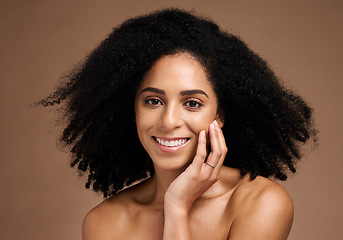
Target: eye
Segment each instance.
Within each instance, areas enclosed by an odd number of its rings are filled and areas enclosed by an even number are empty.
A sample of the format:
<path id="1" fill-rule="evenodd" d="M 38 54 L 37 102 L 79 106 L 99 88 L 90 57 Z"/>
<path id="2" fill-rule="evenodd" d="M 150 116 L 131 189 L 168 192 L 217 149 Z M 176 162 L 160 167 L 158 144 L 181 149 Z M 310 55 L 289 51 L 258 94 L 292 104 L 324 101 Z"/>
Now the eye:
<path id="1" fill-rule="evenodd" d="M 186 102 L 185 105 L 187 107 L 191 109 L 195 109 L 199 108 L 203 106 L 203 104 L 198 101 L 194 100 L 190 100 Z"/>
<path id="2" fill-rule="evenodd" d="M 162 103 L 159 99 L 153 98 L 149 98 L 151 99 L 146 99 L 145 101 L 146 103 L 154 106 L 158 105 L 162 105 Z"/>

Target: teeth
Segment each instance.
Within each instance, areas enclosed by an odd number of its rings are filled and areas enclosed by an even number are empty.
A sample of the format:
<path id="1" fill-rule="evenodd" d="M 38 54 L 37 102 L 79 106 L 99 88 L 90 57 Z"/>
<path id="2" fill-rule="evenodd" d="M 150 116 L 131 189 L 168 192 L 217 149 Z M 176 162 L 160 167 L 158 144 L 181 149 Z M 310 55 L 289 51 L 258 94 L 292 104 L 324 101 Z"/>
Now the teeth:
<path id="1" fill-rule="evenodd" d="M 156 138 L 157 142 L 162 145 L 165 146 L 170 147 L 174 147 L 182 145 L 187 141 L 187 139 L 173 140 L 169 141 L 167 140 L 163 140 L 159 138 Z"/>

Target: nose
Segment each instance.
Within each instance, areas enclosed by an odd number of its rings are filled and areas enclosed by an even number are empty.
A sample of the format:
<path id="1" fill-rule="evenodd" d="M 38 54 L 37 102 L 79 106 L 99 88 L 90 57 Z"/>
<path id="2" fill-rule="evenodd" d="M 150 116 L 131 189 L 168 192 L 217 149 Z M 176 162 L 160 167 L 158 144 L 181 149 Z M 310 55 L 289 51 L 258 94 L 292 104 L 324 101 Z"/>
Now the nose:
<path id="1" fill-rule="evenodd" d="M 162 115 L 160 121 L 160 127 L 166 130 L 171 130 L 177 128 L 179 128 L 182 124 L 181 110 L 179 106 L 176 105 L 178 104 L 169 104 L 168 106 L 167 104 L 162 112 Z"/>

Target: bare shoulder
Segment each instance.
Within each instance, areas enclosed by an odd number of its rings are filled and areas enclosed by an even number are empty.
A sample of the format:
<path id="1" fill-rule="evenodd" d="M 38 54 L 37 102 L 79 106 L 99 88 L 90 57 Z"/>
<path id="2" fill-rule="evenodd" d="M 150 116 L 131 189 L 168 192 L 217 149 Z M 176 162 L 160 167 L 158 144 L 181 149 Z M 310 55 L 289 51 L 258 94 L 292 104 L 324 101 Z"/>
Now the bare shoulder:
<path id="1" fill-rule="evenodd" d="M 250 208 L 258 207 L 262 207 L 265 205 L 269 206 L 272 205 L 281 205 L 285 204 L 289 207 L 293 206 L 291 197 L 282 185 L 264 177 L 259 176 L 253 180 L 248 180 L 244 181 L 238 186 L 233 195 L 233 197 L 239 199 L 242 204 L 249 204 Z"/>
<path id="2" fill-rule="evenodd" d="M 258 177 L 254 180 L 248 180 L 239 185 L 232 196 L 232 211 L 234 215 L 234 220 L 230 230 L 230 239 L 287 239 L 290 230 L 292 225 L 294 211 L 292 199 L 286 190 L 278 183 L 262 177 Z"/>
<path id="3" fill-rule="evenodd" d="M 83 222 L 82 228 L 82 232 L 83 240 L 91 240 L 98 239 L 96 240 L 119 239 L 125 239 L 130 231 L 130 225 L 129 223 L 131 218 L 129 210 L 128 212 L 131 199 L 126 192 L 122 192 L 110 198 L 105 200 L 97 206 L 90 211 L 86 216 Z"/>

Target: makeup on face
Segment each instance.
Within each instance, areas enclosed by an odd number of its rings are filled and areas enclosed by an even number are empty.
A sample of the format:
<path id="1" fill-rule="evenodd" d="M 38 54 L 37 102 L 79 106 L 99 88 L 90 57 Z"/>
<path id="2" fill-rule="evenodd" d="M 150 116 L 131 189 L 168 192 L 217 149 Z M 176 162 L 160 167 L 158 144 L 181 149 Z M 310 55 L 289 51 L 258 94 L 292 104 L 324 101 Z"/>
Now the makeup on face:
<path id="1" fill-rule="evenodd" d="M 164 56 L 157 60 L 150 70 L 146 72 L 136 94 L 135 104 L 136 122 L 138 135 L 143 146 L 150 156 L 155 166 L 168 169 L 175 169 L 184 167 L 191 162 L 195 155 L 198 141 L 198 135 L 202 129 L 208 131 L 209 126 L 217 116 L 217 97 L 208 79 L 204 67 L 193 57 L 185 53 L 180 54 Z"/>

